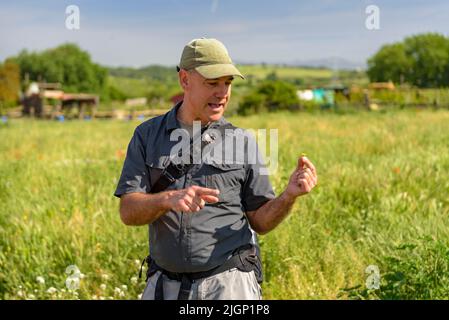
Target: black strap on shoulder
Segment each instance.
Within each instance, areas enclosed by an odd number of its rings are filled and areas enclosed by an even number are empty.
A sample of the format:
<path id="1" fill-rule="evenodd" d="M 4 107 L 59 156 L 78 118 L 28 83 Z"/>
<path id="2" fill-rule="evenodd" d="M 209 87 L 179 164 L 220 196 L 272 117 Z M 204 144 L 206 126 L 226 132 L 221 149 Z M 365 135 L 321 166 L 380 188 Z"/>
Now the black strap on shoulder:
<path id="1" fill-rule="evenodd" d="M 177 164 L 170 161 L 166 168 L 162 172 L 159 178 L 153 185 L 149 193 L 157 193 L 161 192 L 165 190 L 173 183 L 178 179 L 185 175 L 190 170 L 193 165 L 193 144 L 194 140 L 193 137 L 190 141 L 189 149 L 190 153 L 189 158 L 190 160 L 188 164 Z M 206 130 L 210 129 L 214 129 L 220 132 L 221 137 L 225 137 L 225 129 L 233 129 L 237 128 L 230 123 L 227 123 L 223 125 L 213 124 L 209 126 L 202 128 L 201 133 L 201 151 L 203 151 L 205 146 L 213 141 L 215 139 L 206 138 L 204 134 Z"/>

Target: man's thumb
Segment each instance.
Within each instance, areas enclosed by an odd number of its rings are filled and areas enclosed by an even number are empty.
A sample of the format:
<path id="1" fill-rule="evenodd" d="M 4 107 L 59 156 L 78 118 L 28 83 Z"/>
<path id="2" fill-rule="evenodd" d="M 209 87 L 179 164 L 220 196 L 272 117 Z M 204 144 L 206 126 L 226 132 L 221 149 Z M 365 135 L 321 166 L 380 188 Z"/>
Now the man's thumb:
<path id="1" fill-rule="evenodd" d="M 304 158 L 306 157 L 302 156 L 298 158 L 297 169 L 298 170 L 303 168 L 305 163 L 304 160 Z"/>

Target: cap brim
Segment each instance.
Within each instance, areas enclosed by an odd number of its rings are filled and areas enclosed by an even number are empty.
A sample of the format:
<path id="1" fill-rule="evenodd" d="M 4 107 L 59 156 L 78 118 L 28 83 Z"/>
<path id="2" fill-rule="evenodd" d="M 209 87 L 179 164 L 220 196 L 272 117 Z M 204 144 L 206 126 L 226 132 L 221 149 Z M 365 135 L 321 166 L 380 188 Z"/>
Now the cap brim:
<path id="1" fill-rule="evenodd" d="M 239 71 L 233 64 L 215 64 L 211 65 L 206 65 L 200 66 L 195 68 L 196 71 L 201 74 L 204 78 L 209 79 L 215 79 L 226 76 L 237 76 L 243 79 L 245 79 L 244 77 Z"/>

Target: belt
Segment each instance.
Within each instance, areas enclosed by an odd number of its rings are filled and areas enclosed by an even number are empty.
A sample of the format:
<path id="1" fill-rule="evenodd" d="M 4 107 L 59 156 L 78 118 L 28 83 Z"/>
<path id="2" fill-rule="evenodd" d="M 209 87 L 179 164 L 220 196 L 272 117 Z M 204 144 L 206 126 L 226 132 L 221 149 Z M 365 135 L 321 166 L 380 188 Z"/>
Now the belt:
<path id="1" fill-rule="evenodd" d="M 262 283 L 262 272 L 260 259 L 255 246 L 251 244 L 247 244 L 235 250 L 230 258 L 221 265 L 207 271 L 187 273 L 177 273 L 166 270 L 157 265 L 155 261 L 150 256 L 146 257 L 142 263 L 141 269 L 139 275 L 141 277 L 142 268 L 144 263 L 147 262 L 148 266 L 146 282 L 154 274 L 158 271 L 162 272 L 156 283 L 155 294 L 154 300 L 164 300 L 163 289 L 163 279 L 162 275 L 166 275 L 169 279 L 179 281 L 181 282 L 180 290 L 178 294 L 178 300 L 188 300 L 192 285 L 196 280 L 209 277 L 229 270 L 235 268 L 245 272 L 249 272 L 254 270 L 259 283 Z"/>

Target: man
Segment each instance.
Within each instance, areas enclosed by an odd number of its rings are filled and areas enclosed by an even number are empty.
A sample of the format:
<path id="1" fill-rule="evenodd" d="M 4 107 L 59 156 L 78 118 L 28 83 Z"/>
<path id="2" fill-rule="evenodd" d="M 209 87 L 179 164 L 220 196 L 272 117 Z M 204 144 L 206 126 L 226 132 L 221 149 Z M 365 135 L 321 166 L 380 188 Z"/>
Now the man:
<path id="1" fill-rule="evenodd" d="M 120 198 L 120 217 L 126 225 L 149 225 L 150 240 L 149 273 L 142 299 L 261 299 L 260 278 L 260 261 L 255 245 L 252 229 L 259 234 L 264 234 L 275 228 L 287 215 L 297 197 L 310 192 L 317 182 L 317 175 L 313 164 L 305 157 L 299 158 L 296 170 L 292 173 L 287 188 L 276 198 L 267 175 L 261 174 L 264 164 L 247 161 L 231 163 L 216 160 L 217 152 L 205 152 L 211 161 L 194 162 L 192 156 L 195 151 L 205 151 L 208 145 L 215 145 L 229 138 L 224 128 L 235 128 L 222 117 L 231 96 L 231 84 L 234 76 L 244 78 L 233 64 L 224 45 L 216 39 L 194 39 L 184 47 L 178 70 L 180 84 L 184 92 L 184 99 L 165 115 L 148 120 L 137 127 L 129 145 L 125 162 L 115 195 Z M 188 158 L 175 159 L 173 151 L 179 141 L 171 139 L 176 130 L 184 129 L 195 137 L 194 121 L 201 122 L 200 149 L 194 147 L 193 138 L 188 145 L 190 153 Z M 224 158 L 234 151 L 224 148 Z"/>

